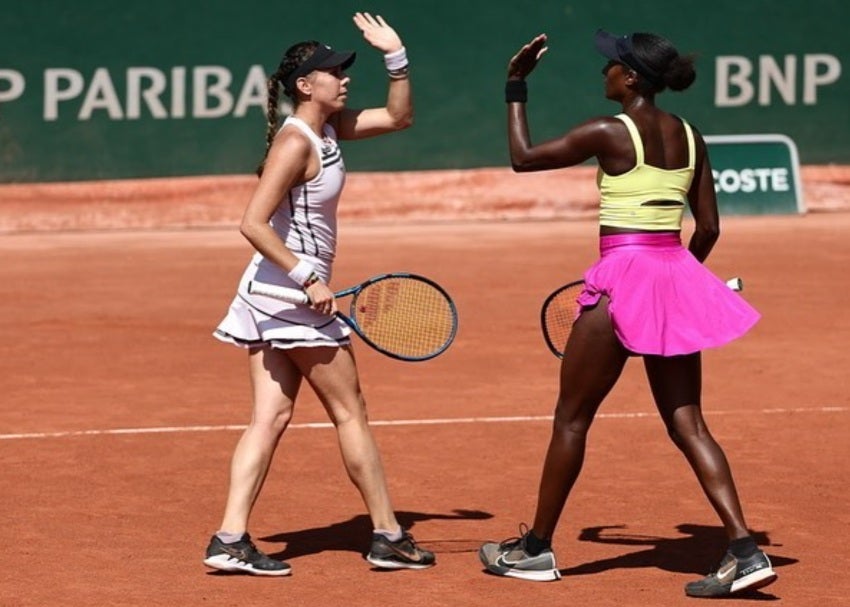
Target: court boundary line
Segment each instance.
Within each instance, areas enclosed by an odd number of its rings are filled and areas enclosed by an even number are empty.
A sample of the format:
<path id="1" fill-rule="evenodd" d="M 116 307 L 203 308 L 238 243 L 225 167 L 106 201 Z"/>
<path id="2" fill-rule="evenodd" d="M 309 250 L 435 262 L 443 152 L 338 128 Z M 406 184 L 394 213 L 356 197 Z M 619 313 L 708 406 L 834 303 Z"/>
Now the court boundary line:
<path id="1" fill-rule="evenodd" d="M 151 434 L 234 431 L 242 431 L 248 426 L 244 424 L 229 424 L 225 425 L 174 426 L 139 428 L 97 429 L 67 431 L 0 434 L 0 441 L 8 440 L 64 438 L 88 436 L 138 435 Z M 511 416 L 477 417 L 390 420 L 375 420 L 368 423 L 373 427 L 444 425 L 450 425 L 480 423 L 512 423 L 552 421 L 553 415 L 541 415 L 539 416 Z M 850 408 L 843 406 L 822 406 L 789 408 L 775 407 L 746 412 L 768 414 L 799 413 L 823 413 L 846 412 Z M 594 419 L 636 419 L 658 417 L 658 412 L 646 412 L 598 413 Z M 290 424 L 289 429 L 329 429 L 333 427 L 332 422 L 310 422 L 298 424 Z M 724 411 L 704 411 L 703 415 L 710 416 L 738 415 L 745 412 L 740 410 Z"/>

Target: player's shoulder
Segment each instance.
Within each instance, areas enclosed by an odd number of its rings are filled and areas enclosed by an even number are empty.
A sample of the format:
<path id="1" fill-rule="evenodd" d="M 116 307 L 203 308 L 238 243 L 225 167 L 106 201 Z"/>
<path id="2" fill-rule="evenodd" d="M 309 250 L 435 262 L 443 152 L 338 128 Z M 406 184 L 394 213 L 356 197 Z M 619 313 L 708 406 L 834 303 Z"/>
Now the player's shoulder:
<path id="1" fill-rule="evenodd" d="M 283 124 L 276 134 L 275 137 L 275 142 L 286 142 L 291 145 L 296 145 L 299 143 L 310 146 L 311 140 L 308 134 L 304 131 L 302 127 L 292 122 L 288 122 Z"/>
<path id="2" fill-rule="evenodd" d="M 587 137 L 606 138 L 612 136 L 620 136 L 627 132 L 627 128 L 624 122 L 616 116 L 610 115 L 600 115 L 588 119 L 576 126 L 573 130 Z"/>
<path id="3" fill-rule="evenodd" d="M 619 118 L 620 114 L 615 115 L 599 115 L 591 117 L 585 120 L 581 125 L 595 126 L 601 128 L 609 127 L 615 125 L 624 125 L 623 120 Z"/>
<path id="4" fill-rule="evenodd" d="M 273 148 L 287 153 L 296 154 L 306 154 L 310 152 L 313 146 L 312 140 L 302 129 L 290 124 L 286 124 L 276 133 L 273 143 Z"/>
<path id="5" fill-rule="evenodd" d="M 684 127 L 688 128 L 691 131 L 697 152 L 701 156 L 704 152 L 706 148 L 706 144 L 703 136 L 698 127 L 680 115 L 670 113 L 670 117 L 680 123 Z"/>
<path id="6" fill-rule="evenodd" d="M 306 166 L 313 152 L 313 146 L 307 135 L 296 128 L 283 127 L 277 132 L 268 153 L 266 163 L 267 165 L 284 166 L 288 165 L 302 167 Z"/>
<path id="7" fill-rule="evenodd" d="M 694 134 L 701 137 L 702 135 L 698 127 L 694 123 L 682 116 L 678 114 L 672 113 L 668 113 L 669 118 L 684 126 L 687 125 Z"/>

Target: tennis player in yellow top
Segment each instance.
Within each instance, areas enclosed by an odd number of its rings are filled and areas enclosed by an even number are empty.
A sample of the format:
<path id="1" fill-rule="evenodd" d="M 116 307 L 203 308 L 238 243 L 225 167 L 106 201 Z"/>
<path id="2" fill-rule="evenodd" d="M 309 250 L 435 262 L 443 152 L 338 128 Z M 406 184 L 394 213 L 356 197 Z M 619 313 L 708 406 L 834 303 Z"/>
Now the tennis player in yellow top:
<path id="1" fill-rule="evenodd" d="M 719 219 L 709 160 L 702 136 L 684 120 L 657 107 L 655 97 L 667 88 L 681 92 L 696 79 L 692 59 L 682 55 L 663 37 L 642 32 L 619 37 L 600 30 L 595 37 L 596 48 L 609 60 L 603 70 L 606 97 L 622 106 L 619 115 L 592 118 L 553 140 L 531 144 L 526 114 L 527 87 L 525 81 L 547 49 L 547 35 L 536 36 L 509 61 L 506 89 L 510 157 L 514 170 L 522 172 L 570 167 L 595 157 L 599 165 L 598 180 L 600 195 L 600 258 L 584 275 L 585 287 L 578 300 L 581 310 L 566 344 L 560 375 L 560 389 L 550 443 L 544 464 L 533 526 L 515 539 L 484 544 L 478 554 L 489 573 L 538 581 L 560 579 L 550 542 L 566 501 L 582 467 L 587 434 L 599 405 L 615 384 L 630 356 L 642 356 L 656 406 L 672 440 L 685 456 L 728 534 L 729 546 L 715 573 L 685 585 L 689 596 L 723 596 L 766 585 L 777 578 L 771 564 L 748 531 L 730 469 L 722 449 L 712 437 L 701 414 L 701 350 L 726 343 L 744 334 L 758 321 L 758 313 L 703 265 L 719 235 Z M 686 248 L 680 237 L 684 205 L 688 204 L 697 225 Z"/>

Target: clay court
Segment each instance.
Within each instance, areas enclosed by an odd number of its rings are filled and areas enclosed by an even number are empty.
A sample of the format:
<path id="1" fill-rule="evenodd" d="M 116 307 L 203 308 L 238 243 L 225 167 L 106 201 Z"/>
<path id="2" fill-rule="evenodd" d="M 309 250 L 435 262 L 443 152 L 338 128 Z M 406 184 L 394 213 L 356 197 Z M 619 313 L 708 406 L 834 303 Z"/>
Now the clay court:
<path id="1" fill-rule="evenodd" d="M 558 216 L 529 221 L 514 217 L 413 219 L 344 217 L 334 285 L 341 288 L 378 272 L 409 269 L 440 282 L 456 299 L 461 323 L 457 340 L 445 355 L 427 363 L 399 363 L 356 344 L 364 389 L 400 519 L 424 546 L 437 552 L 438 566 L 425 571 L 377 572 L 361 558 L 371 529 L 358 495 L 345 476 L 332 431 L 315 396 L 305 387 L 250 524 L 259 547 L 293 565 L 292 577 L 264 579 L 210 572 L 200 561 L 223 508 L 230 454 L 249 415 L 246 354 L 211 338 L 251 251 L 231 220 L 242 209 L 242 199 L 217 221 L 148 225 L 127 220 L 107 207 L 87 216 L 85 201 L 53 210 L 53 217 L 78 215 L 75 229 L 10 229 L 0 236 L 0 321 L 2 332 L 0 434 L 6 562 L 0 574 L 0 605 L 129 605 L 481 606 L 522 604 L 628 606 L 696 604 L 683 595 L 683 584 L 708 572 L 725 547 L 722 529 L 654 411 L 640 361 L 631 361 L 591 430 L 587 461 L 554 540 L 563 581 L 537 584 L 485 575 L 475 555 L 480 542 L 516 535 L 519 522 L 530 522 L 556 393 L 558 362 L 545 347 L 538 328 L 538 308 L 551 289 L 576 278 L 597 254 L 593 219 Z M 768 601 L 793 607 L 847 605 L 850 598 L 847 501 L 850 416 L 850 382 L 847 367 L 850 211 L 824 208 L 804 216 L 730 217 L 708 265 L 720 276 L 743 276 L 746 297 L 764 316 L 755 329 L 736 343 L 704 354 L 704 407 L 707 420 L 731 462 L 750 526 L 780 574 L 777 583 L 734 602 Z"/>

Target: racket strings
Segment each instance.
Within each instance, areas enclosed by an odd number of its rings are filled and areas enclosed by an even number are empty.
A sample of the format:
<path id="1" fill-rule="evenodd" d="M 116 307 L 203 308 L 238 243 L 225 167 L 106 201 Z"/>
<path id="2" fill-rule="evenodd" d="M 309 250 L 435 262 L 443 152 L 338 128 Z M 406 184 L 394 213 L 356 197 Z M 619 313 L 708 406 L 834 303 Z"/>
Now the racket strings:
<path id="1" fill-rule="evenodd" d="M 579 313 L 580 309 L 577 299 L 583 290 L 583 284 L 569 286 L 555 293 L 547 302 L 543 313 L 544 329 L 551 348 L 560 355 L 564 350 L 574 323 Z"/>
<path id="2" fill-rule="evenodd" d="M 393 278 L 379 281 L 366 286 L 352 301 L 352 315 L 366 338 L 380 348 L 400 356 L 411 358 L 425 357 L 440 351 L 453 339 L 456 323 L 456 316 L 450 300 L 438 289 L 426 282 L 411 278 Z"/>

